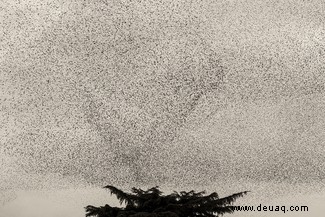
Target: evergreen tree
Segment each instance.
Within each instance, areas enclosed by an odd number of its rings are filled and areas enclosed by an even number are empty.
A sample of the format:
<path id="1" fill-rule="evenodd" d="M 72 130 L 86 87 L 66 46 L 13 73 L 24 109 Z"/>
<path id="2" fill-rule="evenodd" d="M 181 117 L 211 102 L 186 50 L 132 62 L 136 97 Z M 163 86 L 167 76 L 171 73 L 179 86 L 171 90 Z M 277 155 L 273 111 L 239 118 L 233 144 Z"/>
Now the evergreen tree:
<path id="1" fill-rule="evenodd" d="M 232 204 L 238 198 L 248 193 L 246 191 L 238 193 L 222 198 L 221 199 L 215 191 L 207 196 L 205 191 L 200 192 L 196 192 L 193 190 L 188 192 L 184 191 L 178 192 L 175 191 L 168 195 L 163 195 L 157 186 L 149 189 L 145 191 L 139 188 L 132 188 L 132 192 L 130 193 L 125 192 L 113 186 L 108 185 L 104 187 L 117 197 L 121 205 L 125 203 L 126 206 L 121 208 L 117 207 L 112 207 L 107 204 L 105 206 L 95 207 L 90 205 L 86 207 L 86 217 L 94 216 L 95 217 L 214 217 L 222 215 L 226 213 L 233 213 L 236 209 Z"/>

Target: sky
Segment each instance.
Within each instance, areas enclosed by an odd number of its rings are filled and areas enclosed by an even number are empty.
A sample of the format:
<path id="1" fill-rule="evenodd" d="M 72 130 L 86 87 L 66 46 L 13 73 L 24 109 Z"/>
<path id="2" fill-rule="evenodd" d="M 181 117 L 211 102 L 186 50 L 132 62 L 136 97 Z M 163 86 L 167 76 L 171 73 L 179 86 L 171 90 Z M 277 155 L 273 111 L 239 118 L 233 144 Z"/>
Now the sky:
<path id="1" fill-rule="evenodd" d="M 84 188 L 88 186 L 99 187 L 108 184 L 124 187 L 161 185 L 170 188 L 202 186 L 215 186 L 229 182 L 244 188 L 270 185 L 274 183 L 287 186 L 295 192 L 293 186 L 305 186 L 307 192 L 318 192 L 324 190 L 325 138 L 324 51 L 325 41 L 324 3 L 320 0 L 299 1 L 202 1 L 198 2 L 178 1 L 151 2 L 147 1 L 83 1 L 79 0 L 11 1 L 0 2 L 1 37 L 0 74 L 1 125 L 0 130 L 0 189 L 4 192 L 19 190 Z M 274 190 L 258 190 L 267 194 L 286 194 L 285 190 L 273 184 Z M 227 185 L 219 190 L 230 193 L 237 188 L 226 189 Z"/>

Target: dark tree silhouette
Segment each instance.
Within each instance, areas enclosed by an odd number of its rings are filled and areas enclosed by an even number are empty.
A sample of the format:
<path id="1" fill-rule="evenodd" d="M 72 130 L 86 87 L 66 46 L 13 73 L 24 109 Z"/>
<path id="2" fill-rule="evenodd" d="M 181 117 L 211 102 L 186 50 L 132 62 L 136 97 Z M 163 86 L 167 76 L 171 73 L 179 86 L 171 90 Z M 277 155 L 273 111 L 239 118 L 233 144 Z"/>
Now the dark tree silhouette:
<path id="1" fill-rule="evenodd" d="M 106 204 L 105 206 L 95 207 L 90 205 L 86 207 L 86 217 L 94 216 L 95 217 L 214 217 L 222 215 L 226 213 L 232 213 L 236 210 L 232 204 L 236 199 L 245 195 L 248 191 L 237 193 L 220 199 L 216 191 L 208 195 L 207 196 L 205 191 L 200 192 L 190 191 L 188 192 L 184 191 L 178 192 L 174 191 L 172 194 L 166 195 L 162 195 L 162 193 L 157 186 L 149 189 L 145 191 L 139 188 L 132 188 L 132 192 L 130 193 L 125 192 L 113 186 L 108 185 L 103 188 L 110 190 L 111 194 L 115 194 L 121 205 L 124 203 L 126 206 L 121 208 L 117 207 L 112 207 Z"/>

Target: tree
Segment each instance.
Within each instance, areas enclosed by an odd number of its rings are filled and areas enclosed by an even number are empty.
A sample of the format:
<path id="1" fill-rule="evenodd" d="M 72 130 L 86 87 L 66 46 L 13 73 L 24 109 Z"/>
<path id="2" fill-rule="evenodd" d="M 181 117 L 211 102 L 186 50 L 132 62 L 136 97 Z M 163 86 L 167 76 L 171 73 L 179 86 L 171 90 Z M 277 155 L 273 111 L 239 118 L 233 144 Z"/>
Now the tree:
<path id="1" fill-rule="evenodd" d="M 126 206 L 121 208 L 117 207 L 112 207 L 107 204 L 105 206 L 95 207 L 90 205 L 86 207 L 86 217 L 94 216 L 95 217 L 168 217 L 214 217 L 222 215 L 226 213 L 232 213 L 236 210 L 232 204 L 236 199 L 245 195 L 248 191 L 237 193 L 220 199 L 216 191 L 208 195 L 207 196 L 205 191 L 200 192 L 196 192 L 193 190 L 188 192 L 184 191 L 178 192 L 175 191 L 168 195 L 163 195 L 158 186 L 149 189 L 145 191 L 139 188 L 132 188 L 132 192 L 130 193 L 125 192 L 113 186 L 108 185 L 108 186 L 103 187 L 109 190 L 111 194 L 115 194 L 121 205 L 124 203 Z"/>

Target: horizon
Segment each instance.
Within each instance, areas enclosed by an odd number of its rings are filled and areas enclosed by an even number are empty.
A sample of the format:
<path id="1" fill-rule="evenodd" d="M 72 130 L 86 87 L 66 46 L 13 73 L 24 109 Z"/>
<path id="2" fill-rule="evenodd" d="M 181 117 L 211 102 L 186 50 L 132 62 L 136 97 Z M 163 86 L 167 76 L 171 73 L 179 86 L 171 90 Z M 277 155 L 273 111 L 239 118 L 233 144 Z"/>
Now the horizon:
<path id="1" fill-rule="evenodd" d="M 21 190 L 17 192 L 16 198 L 5 204 L 0 209 L 1 217 L 14 217 L 12 216 L 27 217 L 31 216 L 35 217 L 47 215 L 48 216 L 66 216 L 79 217 L 84 216 L 85 212 L 84 207 L 88 205 L 99 206 L 107 205 L 120 207 L 121 206 L 115 196 L 110 194 L 108 190 L 102 188 L 91 186 L 83 188 L 53 189 L 49 190 L 44 189 L 31 191 Z M 259 212 L 237 211 L 232 214 L 225 214 L 225 216 L 262 216 L 269 217 L 286 215 L 287 216 L 309 216 L 322 213 L 325 209 L 322 205 L 322 199 L 325 198 L 325 188 L 324 185 L 322 191 L 314 192 L 304 192 L 294 195 L 277 195 L 271 194 L 275 196 L 272 200 L 267 199 L 264 195 L 259 195 L 257 200 L 255 196 L 257 191 L 250 192 L 241 198 L 237 199 L 234 205 L 243 206 L 253 206 L 255 207 L 261 204 L 263 206 L 288 206 L 292 205 L 297 206 L 308 206 L 308 212 L 286 212 L 285 214 L 282 212 Z M 228 189 L 223 194 L 219 194 L 220 197 L 224 197 L 236 192 Z M 265 184 L 263 186 L 255 183 L 256 186 L 268 187 L 271 185 Z M 168 193 L 166 186 L 165 188 L 167 190 L 161 189 L 165 195 Z M 194 188 L 188 188 L 186 189 L 179 189 L 182 190 L 189 190 Z M 294 193 L 295 191 L 291 189 L 289 193 Z M 176 189 L 170 189 L 170 193 Z M 208 194 L 213 192 L 207 191 Z M 202 186 L 199 190 L 203 190 Z M 130 189 L 126 189 L 126 191 L 130 191 Z"/>

